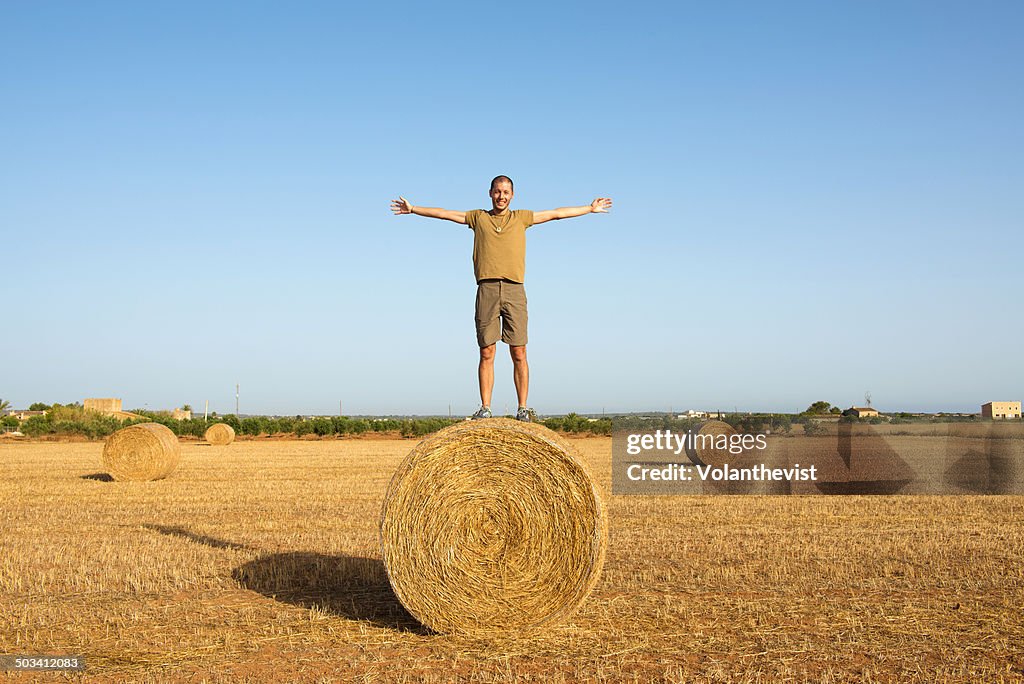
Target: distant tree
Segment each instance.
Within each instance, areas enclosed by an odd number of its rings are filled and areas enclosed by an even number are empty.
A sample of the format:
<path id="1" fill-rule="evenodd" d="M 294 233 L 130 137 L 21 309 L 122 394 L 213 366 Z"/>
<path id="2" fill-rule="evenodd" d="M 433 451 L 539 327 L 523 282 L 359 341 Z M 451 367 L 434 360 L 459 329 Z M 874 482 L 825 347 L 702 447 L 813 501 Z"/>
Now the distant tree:
<path id="1" fill-rule="evenodd" d="M 831 412 L 832 406 L 828 401 L 816 401 L 809 406 L 803 413 L 814 415 L 826 414 Z"/>
<path id="2" fill-rule="evenodd" d="M 825 428 L 819 423 L 815 421 L 811 420 L 804 424 L 804 433 L 807 435 L 819 435 L 825 433 Z"/>
<path id="3" fill-rule="evenodd" d="M 79 420 L 83 417 L 84 413 L 81 405 L 74 403 L 63 405 L 54 403 L 45 417 L 53 422 L 68 421 L 75 421 Z"/>
<path id="4" fill-rule="evenodd" d="M 190 404 L 184 404 L 181 408 L 181 410 L 186 411 L 192 411 L 192 408 Z"/>
<path id="5" fill-rule="evenodd" d="M 29 406 L 28 410 L 33 411 L 45 411 L 50 410 L 51 406 L 44 403 L 39 402 L 35 402 Z"/>
<path id="6" fill-rule="evenodd" d="M 4 399 L 0 399 L 0 411 L 7 410 L 11 405 L 9 401 Z"/>
<path id="7" fill-rule="evenodd" d="M 60 404 L 59 402 L 55 402 L 47 409 L 41 409 L 44 410 L 55 410 L 63 408 L 73 409 L 83 409 L 83 406 L 81 402 L 74 402 L 67 404 Z"/>
<path id="8" fill-rule="evenodd" d="M 838 408 L 840 407 L 833 406 L 829 411 L 829 413 L 833 414 L 838 415 L 842 413 L 842 409 Z"/>

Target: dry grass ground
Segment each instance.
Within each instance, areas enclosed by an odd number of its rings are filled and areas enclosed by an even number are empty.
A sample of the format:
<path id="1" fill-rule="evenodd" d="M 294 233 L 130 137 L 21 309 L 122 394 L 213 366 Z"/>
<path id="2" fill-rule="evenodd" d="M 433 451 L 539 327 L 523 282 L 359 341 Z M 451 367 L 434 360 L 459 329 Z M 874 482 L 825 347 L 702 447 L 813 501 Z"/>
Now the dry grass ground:
<path id="1" fill-rule="evenodd" d="M 102 443 L 0 443 L 0 654 L 84 654 L 89 666 L 85 675 L 41 675 L 96 682 L 149 681 L 462 681 L 753 682 L 804 681 L 1021 681 L 1024 675 L 1024 497 L 615 497 L 610 500 L 610 544 L 605 572 L 594 593 L 572 621 L 540 634 L 485 640 L 427 634 L 408 618 L 390 591 L 376 542 L 379 505 L 390 475 L 414 442 L 398 441 L 244 442 L 221 448 L 183 442 L 181 465 L 168 481 L 113 483 L 100 476 Z M 610 491 L 610 438 L 575 441 Z M 5 673 L 14 682 L 34 677 Z"/>

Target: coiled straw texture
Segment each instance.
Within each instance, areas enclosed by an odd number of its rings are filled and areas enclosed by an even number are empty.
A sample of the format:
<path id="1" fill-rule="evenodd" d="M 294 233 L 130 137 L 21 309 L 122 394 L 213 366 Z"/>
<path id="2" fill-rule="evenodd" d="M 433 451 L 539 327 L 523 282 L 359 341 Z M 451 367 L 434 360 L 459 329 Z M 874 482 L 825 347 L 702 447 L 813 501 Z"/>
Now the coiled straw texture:
<path id="1" fill-rule="evenodd" d="M 145 423 L 130 426 L 117 431 L 107 438 L 103 452 L 103 464 L 111 476 L 117 481 L 145 481 L 163 479 L 172 473 L 178 465 L 180 457 L 180 446 L 177 438 L 171 430 L 165 426 L 157 423 Z"/>
<path id="2" fill-rule="evenodd" d="M 225 423 L 218 423 L 211 426 L 205 431 L 204 436 L 205 441 L 212 445 L 229 445 L 235 440 L 235 431 L 231 426 Z"/>
<path id="3" fill-rule="evenodd" d="M 696 465 L 721 466 L 729 460 L 729 449 L 718 446 L 723 435 L 726 441 L 738 432 L 734 427 L 724 421 L 714 420 L 709 420 L 701 423 L 692 440 L 687 442 L 686 451 L 691 461 Z"/>
<path id="4" fill-rule="evenodd" d="M 416 446 L 394 474 L 385 497 L 381 518 L 382 552 L 390 582 L 401 603 L 419 622 L 439 633 L 460 633 L 505 630 L 530 630 L 559 621 L 574 612 L 586 598 L 599 578 L 607 541 L 607 519 L 601 496 L 585 466 L 556 434 L 542 426 L 505 419 L 489 419 L 462 423 L 439 431 Z"/>

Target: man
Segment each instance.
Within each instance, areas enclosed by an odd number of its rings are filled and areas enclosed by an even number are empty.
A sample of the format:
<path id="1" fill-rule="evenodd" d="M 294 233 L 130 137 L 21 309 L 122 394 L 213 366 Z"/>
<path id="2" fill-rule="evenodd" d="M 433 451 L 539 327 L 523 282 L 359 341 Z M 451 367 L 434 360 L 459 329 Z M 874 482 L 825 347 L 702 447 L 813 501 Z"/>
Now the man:
<path id="1" fill-rule="evenodd" d="M 524 287 L 525 267 L 525 231 L 532 225 L 594 213 L 606 213 L 612 204 L 611 198 L 597 198 L 589 206 L 567 207 L 537 212 L 508 209 L 515 192 L 512 180 L 504 175 L 493 178 L 490 186 L 491 210 L 456 211 L 439 208 L 415 206 L 403 197 L 392 201 L 391 208 L 395 215 L 412 214 L 468 225 L 474 232 L 473 263 L 478 287 L 476 301 L 476 318 L 477 340 L 480 350 L 478 373 L 481 406 L 472 419 L 491 418 L 490 404 L 494 381 L 493 363 L 498 338 L 509 345 L 513 366 L 513 376 L 518 399 L 517 420 L 531 422 L 534 412 L 527 407 L 529 372 L 526 353 L 527 335 L 527 301 Z"/>

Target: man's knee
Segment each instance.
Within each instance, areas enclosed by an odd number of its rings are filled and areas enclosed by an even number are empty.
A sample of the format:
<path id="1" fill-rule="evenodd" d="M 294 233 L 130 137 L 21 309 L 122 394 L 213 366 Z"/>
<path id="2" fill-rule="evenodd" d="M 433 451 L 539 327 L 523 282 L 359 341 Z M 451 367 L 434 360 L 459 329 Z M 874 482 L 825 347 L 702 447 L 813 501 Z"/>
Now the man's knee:
<path id="1" fill-rule="evenodd" d="M 490 361 L 494 358 L 496 350 L 496 344 L 492 344 L 484 347 L 480 347 L 480 357 L 481 361 Z"/>
<path id="2" fill-rule="evenodd" d="M 510 353 L 512 358 L 514 362 L 520 362 L 525 361 L 527 357 L 526 350 L 526 346 L 525 345 L 521 346 L 510 346 Z"/>

